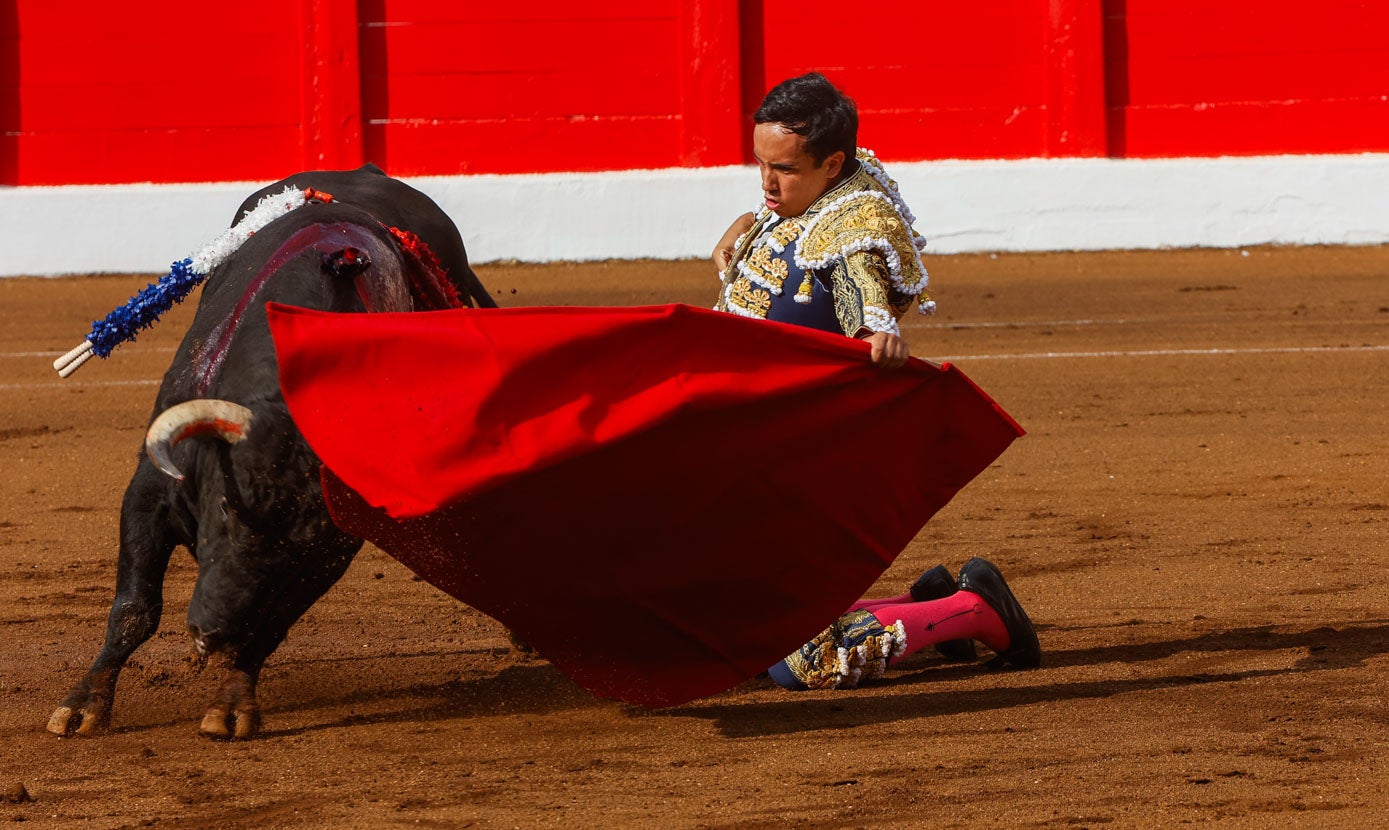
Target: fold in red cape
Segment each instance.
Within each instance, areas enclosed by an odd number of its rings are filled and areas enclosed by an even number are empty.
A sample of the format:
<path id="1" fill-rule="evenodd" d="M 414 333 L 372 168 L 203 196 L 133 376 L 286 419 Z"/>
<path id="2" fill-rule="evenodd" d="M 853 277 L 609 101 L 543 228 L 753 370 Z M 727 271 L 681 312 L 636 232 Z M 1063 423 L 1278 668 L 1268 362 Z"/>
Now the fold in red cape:
<path id="1" fill-rule="evenodd" d="M 283 391 L 294 421 L 325 465 L 324 485 L 334 519 L 343 529 L 371 541 L 440 589 L 499 620 L 578 683 L 596 694 L 646 705 L 671 705 L 719 692 L 756 675 L 818 633 L 873 584 L 927 521 L 1022 433 L 1014 421 L 957 369 L 915 360 L 895 372 L 872 368 L 867 345 L 842 336 L 677 305 L 645 308 L 530 308 L 343 315 L 272 305 L 270 313 Z"/>

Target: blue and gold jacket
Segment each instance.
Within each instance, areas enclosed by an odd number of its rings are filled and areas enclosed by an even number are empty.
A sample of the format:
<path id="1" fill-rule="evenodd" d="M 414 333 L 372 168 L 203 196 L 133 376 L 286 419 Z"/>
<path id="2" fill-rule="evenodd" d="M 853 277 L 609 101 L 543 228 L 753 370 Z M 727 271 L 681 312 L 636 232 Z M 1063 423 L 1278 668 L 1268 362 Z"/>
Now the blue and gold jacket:
<path id="1" fill-rule="evenodd" d="M 824 194 L 802 215 L 783 219 L 765 207 L 756 215 L 753 226 L 738 240 L 729 267 L 721 274 L 722 290 L 716 309 L 747 316 L 801 325 L 855 337 L 878 331 L 899 334 L 898 320 L 916 300 L 922 313 L 933 313 L 936 305 L 925 292 L 928 279 L 919 255 L 926 242 L 913 228 L 915 218 L 900 197 L 897 186 L 870 150 L 857 150 L 857 170 Z"/>

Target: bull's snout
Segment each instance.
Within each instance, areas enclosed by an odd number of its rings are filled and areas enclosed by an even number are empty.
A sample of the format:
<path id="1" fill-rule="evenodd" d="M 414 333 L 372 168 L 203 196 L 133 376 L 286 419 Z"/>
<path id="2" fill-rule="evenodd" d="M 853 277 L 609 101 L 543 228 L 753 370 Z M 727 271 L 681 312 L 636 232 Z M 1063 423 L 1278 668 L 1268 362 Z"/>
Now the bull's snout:
<path id="1" fill-rule="evenodd" d="M 187 627 L 189 635 L 192 640 L 194 646 L 200 657 L 206 657 L 220 650 L 225 642 L 218 631 L 212 630 L 205 631 L 199 625 L 190 622 Z"/>

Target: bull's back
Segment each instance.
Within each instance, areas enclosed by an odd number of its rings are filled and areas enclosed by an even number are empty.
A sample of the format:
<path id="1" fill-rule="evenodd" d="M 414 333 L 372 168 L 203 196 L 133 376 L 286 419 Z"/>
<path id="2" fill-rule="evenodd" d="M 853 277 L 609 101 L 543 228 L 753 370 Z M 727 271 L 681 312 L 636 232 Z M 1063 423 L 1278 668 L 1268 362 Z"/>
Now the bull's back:
<path id="1" fill-rule="evenodd" d="M 257 191 L 244 201 L 233 220 L 233 224 L 265 196 L 282 192 L 288 185 L 302 189 L 311 188 L 330 194 L 335 201 L 353 205 L 372 213 L 385 225 L 414 233 L 426 242 L 457 286 L 467 289 L 471 273 L 461 236 L 454 222 L 429 196 L 399 180 L 389 177 L 376 165 L 369 163 L 353 171 L 308 171 L 297 173 Z"/>

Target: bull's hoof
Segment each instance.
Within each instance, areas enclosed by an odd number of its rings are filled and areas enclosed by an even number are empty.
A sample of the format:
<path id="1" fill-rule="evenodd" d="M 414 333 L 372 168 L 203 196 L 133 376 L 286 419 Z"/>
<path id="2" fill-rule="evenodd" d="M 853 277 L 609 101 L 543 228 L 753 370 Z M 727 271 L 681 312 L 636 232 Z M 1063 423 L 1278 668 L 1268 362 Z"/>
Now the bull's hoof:
<path id="1" fill-rule="evenodd" d="M 216 701 L 209 707 L 200 724 L 200 733 L 206 737 L 222 740 L 246 740 L 254 737 L 260 732 L 261 716 L 256 694 L 256 674 L 241 670 L 233 669 L 218 691 Z"/>
<path id="2" fill-rule="evenodd" d="M 247 740 L 253 738 L 259 733 L 261 726 L 261 718 L 257 707 L 233 711 L 218 703 L 210 708 L 204 716 L 200 725 L 199 731 L 203 736 L 216 740 Z"/>
<path id="3" fill-rule="evenodd" d="M 52 714 L 46 726 L 48 732 L 61 736 L 75 735 L 89 737 L 104 734 L 109 730 L 110 714 L 109 709 L 95 708 L 91 707 L 75 709 L 71 706 L 61 705 Z"/>
<path id="4" fill-rule="evenodd" d="M 46 727 L 49 732 L 61 736 L 75 735 L 88 737 L 104 734 L 109 731 L 111 716 L 111 700 L 115 685 L 116 673 L 112 671 L 93 671 L 76 684 L 51 715 Z"/>

